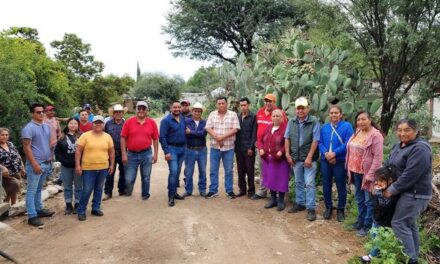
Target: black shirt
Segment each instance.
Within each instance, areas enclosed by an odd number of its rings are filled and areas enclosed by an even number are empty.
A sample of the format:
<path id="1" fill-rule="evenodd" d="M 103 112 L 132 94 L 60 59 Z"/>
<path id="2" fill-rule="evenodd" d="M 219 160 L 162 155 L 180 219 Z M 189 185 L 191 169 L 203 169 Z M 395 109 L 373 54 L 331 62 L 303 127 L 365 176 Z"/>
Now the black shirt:
<path id="1" fill-rule="evenodd" d="M 240 128 L 237 133 L 236 137 L 235 148 L 236 151 L 241 151 L 254 150 L 256 139 L 256 131 L 257 125 L 255 113 L 249 112 L 249 114 L 243 119 L 242 113 L 237 114 L 238 116 L 239 121 L 240 125 Z"/>

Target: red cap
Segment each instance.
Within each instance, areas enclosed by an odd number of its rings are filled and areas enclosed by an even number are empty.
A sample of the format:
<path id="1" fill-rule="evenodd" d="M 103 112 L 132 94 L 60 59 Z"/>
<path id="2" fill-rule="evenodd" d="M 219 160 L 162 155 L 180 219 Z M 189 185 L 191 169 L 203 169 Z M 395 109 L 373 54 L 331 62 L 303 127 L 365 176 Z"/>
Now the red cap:
<path id="1" fill-rule="evenodd" d="M 55 109 L 55 107 L 51 105 L 50 105 L 46 107 L 45 110 L 46 111 L 56 110 Z"/>

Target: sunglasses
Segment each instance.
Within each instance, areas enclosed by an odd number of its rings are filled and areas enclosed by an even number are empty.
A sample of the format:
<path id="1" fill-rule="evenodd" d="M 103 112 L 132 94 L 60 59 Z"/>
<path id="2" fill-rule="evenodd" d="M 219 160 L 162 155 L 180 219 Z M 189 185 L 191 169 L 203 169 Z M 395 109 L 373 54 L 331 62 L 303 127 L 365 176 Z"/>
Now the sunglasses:
<path id="1" fill-rule="evenodd" d="M 144 106 L 141 106 L 137 107 L 137 111 L 138 110 L 141 111 L 139 110 L 146 111 L 147 108 Z"/>

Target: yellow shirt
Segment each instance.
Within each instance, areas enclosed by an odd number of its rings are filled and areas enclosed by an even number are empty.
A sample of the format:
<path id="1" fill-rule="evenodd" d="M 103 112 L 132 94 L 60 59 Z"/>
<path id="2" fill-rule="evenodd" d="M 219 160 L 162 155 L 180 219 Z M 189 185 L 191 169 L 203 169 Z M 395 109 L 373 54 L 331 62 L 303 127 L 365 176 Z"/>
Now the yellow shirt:
<path id="1" fill-rule="evenodd" d="M 81 165 L 83 170 L 98 170 L 107 169 L 109 166 L 109 155 L 108 153 L 110 148 L 113 148 L 113 141 L 110 135 L 104 133 L 97 135 L 91 131 L 89 131 L 82 134 L 77 141 L 76 144 L 83 147 L 82 157 L 81 161 Z"/>

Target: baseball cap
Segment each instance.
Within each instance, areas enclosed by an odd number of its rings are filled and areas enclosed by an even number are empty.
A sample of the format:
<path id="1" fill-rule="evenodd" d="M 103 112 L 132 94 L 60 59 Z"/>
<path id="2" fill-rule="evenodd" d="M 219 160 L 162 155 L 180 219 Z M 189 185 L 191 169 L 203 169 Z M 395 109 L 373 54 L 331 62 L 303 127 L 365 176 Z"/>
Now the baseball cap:
<path id="1" fill-rule="evenodd" d="M 273 102 L 276 102 L 277 98 L 276 100 L 276 96 L 270 93 L 268 94 L 263 98 L 269 100 Z"/>
<path id="2" fill-rule="evenodd" d="M 48 105 L 45 109 L 45 111 L 48 111 L 55 110 L 55 107 L 51 105 Z"/>
<path id="3" fill-rule="evenodd" d="M 193 105 L 192 109 L 199 109 L 203 110 L 204 108 L 202 104 L 198 102 L 197 102 Z"/>
<path id="4" fill-rule="evenodd" d="M 136 107 L 143 106 L 147 108 L 148 110 L 148 104 L 144 101 L 138 101 L 136 105 Z"/>
<path id="5" fill-rule="evenodd" d="M 83 105 L 83 109 L 85 109 L 89 108 L 90 110 L 91 106 L 91 105 L 87 103 Z"/>
<path id="6" fill-rule="evenodd" d="M 295 104 L 295 108 L 299 107 L 300 106 L 306 107 L 308 106 L 308 102 L 306 98 L 302 97 L 301 97 L 297 99 L 296 98 Z"/>
<path id="7" fill-rule="evenodd" d="M 190 101 L 186 99 L 182 100 L 180 103 L 180 104 L 187 103 L 185 104 L 191 105 Z"/>
<path id="8" fill-rule="evenodd" d="M 104 122 L 104 120 L 103 116 L 99 115 L 95 115 L 97 116 L 94 116 L 93 121 L 93 123 L 99 121 Z"/>
<path id="9" fill-rule="evenodd" d="M 124 109 L 122 105 L 118 104 L 117 104 L 113 106 L 113 110 L 116 111 L 124 111 Z"/>

